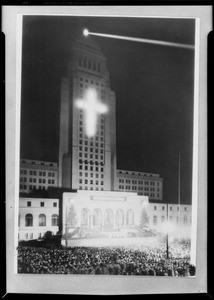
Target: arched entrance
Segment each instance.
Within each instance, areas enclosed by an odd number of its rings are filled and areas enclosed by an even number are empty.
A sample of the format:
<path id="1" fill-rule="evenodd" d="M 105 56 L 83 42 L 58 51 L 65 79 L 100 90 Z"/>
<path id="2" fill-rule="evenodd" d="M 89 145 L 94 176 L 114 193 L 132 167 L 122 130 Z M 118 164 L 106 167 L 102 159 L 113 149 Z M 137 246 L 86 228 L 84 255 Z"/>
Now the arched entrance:
<path id="1" fill-rule="evenodd" d="M 104 230 L 112 230 L 114 227 L 114 215 L 112 209 L 108 208 L 110 209 L 106 209 L 104 213 Z"/>
<path id="2" fill-rule="evenodd" d="M 130 208 L 127 212 L 127 227 L 131 227 L 134 226 L 134 211 L 131 209 Z"/>
<path id="3" fill-rule="evenodd" d="M 95 227 L 99 229 L 103 228 L 102 227 L 102 214 L 101 210 L 97 208 L 98 209 L 96 209 L 93 211 L 92 222 L 93 227 Z"/>
<path id="4" fill-rule="evenodd" d="M 119 229 L 124 226 L 124 213 L 122 209 L 118 209 L 116 212 L 116 224 L 118 229 Z"/>
<path id="5" fill-rule="evenodd" d="M 85 208 L 81 210 L 81 226 L 88 227 L 90 227 L 90 214 L 88 209 L 86 208 Z"/>

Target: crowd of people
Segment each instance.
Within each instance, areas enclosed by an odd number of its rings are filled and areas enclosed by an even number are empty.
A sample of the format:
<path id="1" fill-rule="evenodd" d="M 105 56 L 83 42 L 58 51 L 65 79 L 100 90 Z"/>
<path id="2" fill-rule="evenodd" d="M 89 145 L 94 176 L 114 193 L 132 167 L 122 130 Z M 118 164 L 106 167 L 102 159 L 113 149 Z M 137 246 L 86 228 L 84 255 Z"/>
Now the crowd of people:
<path id="1" fill-rule="evenodd" d="M 148 247 L 137 247 L 133 248 L 119 247 L 76 247 L 68 249 L 50 249 L 26 247 L 18 247 L 18 273 L 52 274 L 85 274 L 120 275 L 136 275 L 159 276 L 195 276 L 195 267 L 190 264 L 190 247 L 188 243 L 180 244 L 177 242 L 170 246 L 169 258 L 166 258 L 166 248 L 164 244 L 154 248 Z"/>

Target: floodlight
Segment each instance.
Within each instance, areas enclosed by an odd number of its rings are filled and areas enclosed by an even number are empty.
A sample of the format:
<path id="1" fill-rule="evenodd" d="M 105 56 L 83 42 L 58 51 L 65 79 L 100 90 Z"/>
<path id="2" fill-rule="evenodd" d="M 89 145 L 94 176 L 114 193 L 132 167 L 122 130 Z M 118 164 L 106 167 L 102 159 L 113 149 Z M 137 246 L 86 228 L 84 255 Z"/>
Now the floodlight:
<path id="1" fill-rule="evenodd" d="M 89 34 L 89 33 L 88 29 L 84 29 L 83 32 L 84 36 L 88 36 Z"/>

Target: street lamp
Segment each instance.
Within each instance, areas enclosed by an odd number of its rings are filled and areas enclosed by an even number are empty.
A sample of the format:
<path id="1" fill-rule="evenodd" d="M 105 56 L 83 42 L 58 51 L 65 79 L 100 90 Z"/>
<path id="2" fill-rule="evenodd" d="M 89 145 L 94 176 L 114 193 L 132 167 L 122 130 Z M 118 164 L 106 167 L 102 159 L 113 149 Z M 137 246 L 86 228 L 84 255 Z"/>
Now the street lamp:
<path id="1" fill-rule="evenodd" d="M 168 224 L 169 226 L 168 222 L 169 224 L 168 219 L 168 202 L 167 204 L 167 227 L 166 242 L 166 256 L 168 260 L 169 256 L 169 242 L 168 229 Z"/>

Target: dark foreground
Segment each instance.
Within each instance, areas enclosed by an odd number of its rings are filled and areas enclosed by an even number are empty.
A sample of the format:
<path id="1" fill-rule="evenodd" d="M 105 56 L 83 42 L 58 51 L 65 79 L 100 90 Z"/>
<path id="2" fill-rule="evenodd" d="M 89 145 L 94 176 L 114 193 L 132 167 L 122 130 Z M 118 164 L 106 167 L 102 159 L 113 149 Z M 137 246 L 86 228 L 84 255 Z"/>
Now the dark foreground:
<path id="1" fill-rule="evenodd" d="M 131 249 L 123 247 L 100 247 L 96 248 L 92 247 L 75 247 L 71 249 L 50 249 L 26 247 L 18 247 L 18 273 L 51 274 L 86 274 L 90 275 L 94 274 L 99 275 L 134 275 L 157 276 L 195 276 L 195 267 L 190 264 L 190 244 L 184 244 L 174 243 L 170 245 L 169 259 L 166 259 L 166 248 L 164 244 L 154 248 L 148 247 L 136 247 Z"/>

